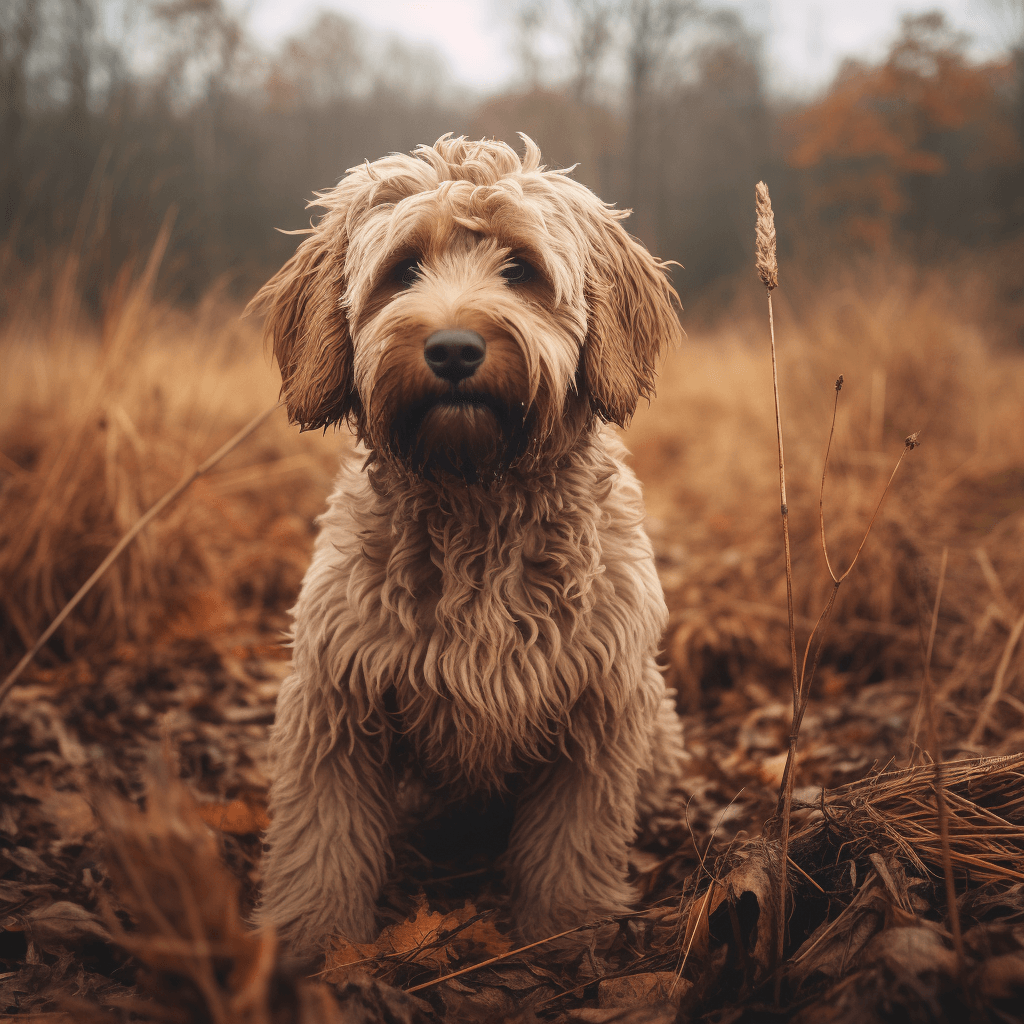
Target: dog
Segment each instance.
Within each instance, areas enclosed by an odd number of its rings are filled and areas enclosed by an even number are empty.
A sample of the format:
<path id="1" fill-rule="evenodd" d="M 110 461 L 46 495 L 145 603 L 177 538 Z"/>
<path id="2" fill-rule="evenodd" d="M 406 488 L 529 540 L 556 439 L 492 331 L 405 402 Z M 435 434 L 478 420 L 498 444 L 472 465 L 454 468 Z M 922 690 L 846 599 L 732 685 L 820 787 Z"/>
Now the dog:
<path id="1" fill-rule="evenodd" d="M 261 904 L 256 913 L 297 957 L 323 954 L 335 936 L 367 942 L 376 935 L 375 903 L 389 872 L 403 778 L 413 776 L 445 801 L 458 802 L 482 793 L 515 793 L 515 816 L 504 858 L 515 927 L 524 939 L 537 939 L 628 912 L 635 897 L 627 878 L 627 852 L 641 815 L 665 804 L 683 758 L 680 722 L 655 660 L 668 615 L 643 521 L 641 490 L 612 425 L 626 425 L 640 398 L 653 394 L 657 355 L 681 338 L 677 298 L 662 264 L 622 228 L 623 217 L 564 171 L 544 168 L 538 147 L 525 135 L 523 157 L 505 143 L 448 137 L 353 169 L 312 203 L 325 211 L 291 258 L 254 298 L 282 375 L 282 392 L 291 421 L 308 430 L 350 422 L 359 443 L 341 468 L 293 614 L 293 665 L 280 693 L 271 738 L 272 773 Z"/>

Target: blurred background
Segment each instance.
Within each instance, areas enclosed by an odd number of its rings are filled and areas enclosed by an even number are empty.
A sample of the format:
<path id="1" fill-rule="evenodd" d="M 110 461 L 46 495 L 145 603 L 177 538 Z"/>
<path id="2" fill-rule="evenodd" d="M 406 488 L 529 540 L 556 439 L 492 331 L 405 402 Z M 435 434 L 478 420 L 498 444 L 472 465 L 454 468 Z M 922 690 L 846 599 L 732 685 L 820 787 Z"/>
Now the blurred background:
<path id="1" fill-rule="evenodd" d="M 640 409 L 625 438 L 645 487 L 651 531 L 673 617 L 665 642 L 682 708 L 760 708 L 772 687 L 787 687 L 784 576 L 778 525 L 778 473 L 764 292 L 753 270 L 754 183 L 768 181 L 776 210 L 781 270 L 775 304 L 801 644 L 832 590 L 819 543 L 817 498 L 837 376 L 845 373 L 824 510 L 833 563 L 852 557 L 907 434 L 921 430 L 923 447 L 907 456 L 851 582 L 844 586 L 822 663 L 838 693 L 858 694 L 862 684 L 920 677 L 920 623 L 929 619 L 943 547 L 951 551 L 934 655 L 935 672 L 947 671 L 950 743 L 979 733 L 963 716 L 1000 665 L 1024 598 L 1024 0 L 861 0 L 856 5 L 820 0 L 584 0 L 367 4 L 349 0 L 4 0 L 0 7 L 0 662 L 12 665 L 142 511 L 278 395 L 279 378 L 243 305 L 298 244 L 286 231 L 308 225 L 307 201 L 357 163 L 454 133 L 508 139 L 528 132 L 552 166 L 569 166 L 605 200 L 634 211 L 626 226 L 673 267 L 688 340 L 663 363 L 656 401 Z M 280 413 L 141 536 L 40 655 L 37 671 L 78 672 L 102 685 L 104 663 L 133 663 L 182 640 L 207 645 L 236 665 L 240 650 L 286 653 L 279 645 L 346 432 L 299 436 Z M 1024 729 L 1024 703 L 1000 703 L 1011 745 Z M 1008 655 L 997 688 L 1010 696 L 1023 659 Z"/>
<path id="2" fill-rule="evenodd" d="M 305 226 L 304 201 L 358 162 L 433 141 L 445 131 L 515 140 L 519 130 L 538 140 L 550 165 L 578 164 L 577 175 L 608 201 L 635 210 L 630 226 L 656 253 L 687 268 L 676 276 L 686 306 L 696 312 L 749 262 L 751 184 L 764 177 L 776 199 L 783 253 L 813 265 L 839 254 L 904 252 L 930 263 L 959 251 L 1002 246 L 1017 238 L 1024 222 L 1024 11 L 1021 0 L 936 0 L 895 5 L 877 0 L 851 6 L 822 0 L 722 2 L 691 0 L 473 0 L 383 4 L 210 0 L 7 0 L 0 8 L 0 252 L 0 302 L 23 301 L 26 271 L 40 290 L 51 286 L 42 270 L 59 250 L 77 252 L 80 289 L 94 314 L 128 262 L 145 260 L 165 220 L 172 225 L 160 275 L 159 292 L 193 303 L 215 285 L 244 298 L 290 253 L 295 241 L 272 230 Z"/>

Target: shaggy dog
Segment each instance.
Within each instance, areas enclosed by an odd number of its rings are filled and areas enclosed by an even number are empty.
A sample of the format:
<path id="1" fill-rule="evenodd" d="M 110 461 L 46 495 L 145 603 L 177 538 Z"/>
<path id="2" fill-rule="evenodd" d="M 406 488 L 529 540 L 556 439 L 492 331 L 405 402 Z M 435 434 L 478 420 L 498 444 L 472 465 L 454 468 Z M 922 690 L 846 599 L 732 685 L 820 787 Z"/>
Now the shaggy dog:
<path id="1" fill-rule="evenodd" d="M 266 315 L 290 417 L 305 430 L 350 421 L 362 446 L 341 468 L 294 613 L 293 672 L 281 688 L 272 736 L 273 779 L 260 915 L 298 955 L 316 955 L 338 934 L 360 942 L 375 936 L 375 902 L 388 873 L 403 780 L 412 775 L 449 802 L 484 793 L 514 793 L 516 815 L 504 860 L 517 928 L 525 938 L 538 938 L 628 910 L 634 895 L 626 878 L 626 855 L 641 813 L 660 805 L 677 774 L 682 751 L 679 723 L 655 659 L 667 614 L 648 539 L 639 487 L 610 423 L 626 424 L 640 397 L 652 394 L 658 352 L 681 335 L 674 294 L 661 265 L 619 224 L 623 217 L 562 171 L 544 169 L 536 145 L 524 136 L 524 158 L 506 145 L 445 137 L 433 145 L 354 168 L 317 202 L 326 211 L 293 256 L 252 301 Z"/>

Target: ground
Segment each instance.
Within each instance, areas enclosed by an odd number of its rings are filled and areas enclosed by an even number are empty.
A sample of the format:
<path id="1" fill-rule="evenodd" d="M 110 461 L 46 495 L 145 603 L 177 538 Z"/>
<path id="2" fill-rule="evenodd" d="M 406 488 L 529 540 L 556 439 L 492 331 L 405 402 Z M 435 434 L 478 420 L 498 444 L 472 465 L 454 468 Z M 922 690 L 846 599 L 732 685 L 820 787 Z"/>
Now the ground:
<path id="1" fill-rule="evenodd" d="M 267 782 L 266 737 L 288 653 L 281 640 L 343 435 L 295 436 L 280 413 L 153 523 L 11 690 L 0 711 L 0 1013 L 56 1020 L 359 1020 L 728 1021 L 1017 1020 L 1024 1001 L 1024 653 L 1024 465 L 1015 439 L 1024 436 L 1024 359 L 977 310 L 952 309 L 943 282 L 902 267 L 829 288 L 796 287 L 776 305 L 799 654 L 833 589 L 820 542 L 819 487 L 838 374 L 845 373 L 821 511 L 831 564 L 841 572 L 853 556 L 909 433 L 921 430 L 922 448 L 906 452 L 855 568 L 839 590 L 802 722 L 790 830 L 785 916 L 780 905 L 781 821 L 776 812 L 793 713 L 768 331 L 759 311 L 698 328 L 663 368 L 659 396 L 625 434 L 647 495 L 650 531 L 671 612 L 663 660 L 684 721 L 690 763 L 680 785 L 681 812 L 645 823 L 629 864 L 642 897 L 634 915 L 598 926 L 581 941 L 514 949 L 492 850 L 449 820 L 405 843 L 382 903 L 383 936 L 370 947 L 340 943 L 317 978 L 296 977 L 271 939 L 244 926 L 257 891 Z M 0 554 L 3 667 L 8 670 L 136 516 L 275 396 L 274 370 L 259 358 L 255 333 L 214 302 L 191 316 L 128 297 L 106 340 L 36 336 L 24 324 L 2 340 L 7 363 L 28 387 L 0 396 Z"/>

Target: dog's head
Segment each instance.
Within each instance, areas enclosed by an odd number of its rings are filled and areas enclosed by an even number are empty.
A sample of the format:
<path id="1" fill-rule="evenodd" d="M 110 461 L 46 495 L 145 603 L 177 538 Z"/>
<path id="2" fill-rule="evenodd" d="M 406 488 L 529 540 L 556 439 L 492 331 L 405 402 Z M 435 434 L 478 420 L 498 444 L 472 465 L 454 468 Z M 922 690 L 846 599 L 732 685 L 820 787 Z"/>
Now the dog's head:
<path id="1" fill-rule="evenodd" d="M 612 210 L 564 171 L 544 170 L 537 145 L 524 136 L 525 157 L 501 142 L 471 142 L 446 136 L 433 145 L 358 166 L 313 203 L 326 211 L 284 267 L 262 288 L 249 306 L 265 312 L 290 417 L 304 429 L 323 427 L 349 417 L 376 458 L 396 458 L 427 477 L 448 472 L 472 481 L 494 477 L 521 460 L 559 456 L 598 416 L 624 426 L 640 398 L 653 392 L 656 360 L 663 346 L 681 336 L 675 296 L 661 264 L 620 226 L 627 213 Z"/>

